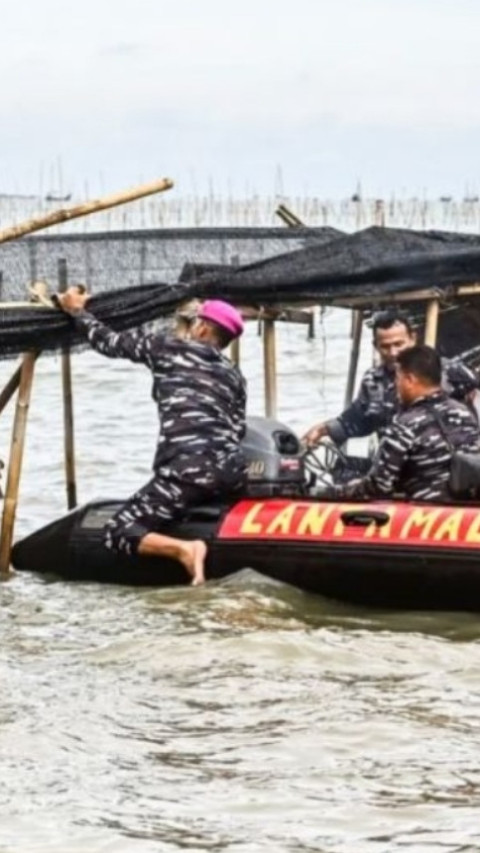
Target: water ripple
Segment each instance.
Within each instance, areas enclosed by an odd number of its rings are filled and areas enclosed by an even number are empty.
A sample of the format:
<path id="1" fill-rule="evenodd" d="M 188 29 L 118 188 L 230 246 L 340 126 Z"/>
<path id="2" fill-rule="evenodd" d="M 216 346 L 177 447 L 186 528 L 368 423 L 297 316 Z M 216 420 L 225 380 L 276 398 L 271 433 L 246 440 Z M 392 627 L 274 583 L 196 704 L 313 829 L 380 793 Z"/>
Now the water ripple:
<path id="1" fill-rule="evenodd" d="M 0 585 L 2 640 L 0 647 L 0 764 L 0 850 L 4 853 L 149 853 L 155 851 L 209 851 L 301 853 L 461 853 L 480 850 L 478 819 L 480 780 L 476 746 L 480 731 L 480 629 L 477 617 L 466 614 L 381 613 L 325 601 L 246 572 L 200 589 L 142 589 L 67 583 L 20 575 Z M 130 491 L 148 474 L 156 427 L 147 374 L 85 353 L 75 359 L 78 477 L 81 499 Z M 41 361 L 32 408 L 18 528 L 23 534 L 63 512 L 59 362 L 53 359 Z M 304 330 L 283 328 L 280 333 L 285 354 L 281 367 L 280 400 L 283 413 L 299 430 L 342 404 L 338 368 L 344 357 L 348 321 L 332 316 L 338 332 L 325 356 L 321 337 L 305 345 Z M 253 329 L 245 353 L 254 409 L 260 405 L 258 386 L 260 344 Z M 0 423 L 0 456 L 9 439 L 5 420 Z M 108 391 L 108 411 L 101 403 Z M 316 401 L 309 412 L 304 401 Z"/>

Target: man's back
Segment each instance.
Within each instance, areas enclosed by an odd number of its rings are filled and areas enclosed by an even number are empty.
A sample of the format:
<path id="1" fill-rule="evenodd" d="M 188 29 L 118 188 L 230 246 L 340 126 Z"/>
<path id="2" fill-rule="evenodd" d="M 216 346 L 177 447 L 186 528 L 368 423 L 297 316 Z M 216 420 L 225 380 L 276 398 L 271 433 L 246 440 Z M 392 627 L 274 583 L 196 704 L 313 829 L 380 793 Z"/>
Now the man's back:
<path id="1" fill-rule="evenodd" d="M 153 374 L 152 395 L 159 408 L 160 430 L 153 468 L 156 469 L 181 453 L 214 456 L 220 460 L 237 451 L 245 430 L 246 389 L 243 375 L 218 348 L 207 343 L 180 339 L 174 336 L 147 333 L 140 329 L 117 333 L 97 320 L 93 315 L 85 311 L 76 316 L 76 323 L 84 329 L 92 346 L 99 352 L 109 357 L 124 358 L 147 365 Z"/>
<path id="2" fill-rule="evenodd" d="M 434 394 L 418 399 L 403 412 L 395 417 L 390 428 L 386 432 L 369 475 L 377 491 L 384 494 L 391 494 L 392 488 L 398 490 L 410 499 L 428 501 L 448 498 L 448 483 L 450 471 L 451 450 L 442 432 L 443 428 L 452 447 L 458 450 L 479 452 L 480 448 L 478 422 L 467 407 L 440 391 Z M 395 471 L 395 482 L 391 477 Z"/>
<path id="3" fill-rule="evenodd" d="M 368 369 L 363 376 L 357 397 L 349 407 L 338 417 L 328 422 L 328 432 L 332 439 L 339 444 L 350 438 L 364 437 L 376 432 L 380 439 L 400 409 L 400 405 L 395 386 L 395 372 L 382 365 Z M 458 401 L 465 401 L 469 394 L 478 387 L 478 380 L 474 373 L 458 359 L 442 359 L 442 387 L 447 395 Z"/>
<path id="4" fill-rule="evenodd" d="M 226 454 L 235 452 L 245 432 L 245 410 L 246 400 L 245 381 L 240 371 L 216 348 L 207 344 L 181 340 L 174 337 L 157 336 L 151 340 L 148 358 L 148 363 L 153 375 L 152 395 L 159 408 L 161 430 L 158 452 L 174 450 Z"/>

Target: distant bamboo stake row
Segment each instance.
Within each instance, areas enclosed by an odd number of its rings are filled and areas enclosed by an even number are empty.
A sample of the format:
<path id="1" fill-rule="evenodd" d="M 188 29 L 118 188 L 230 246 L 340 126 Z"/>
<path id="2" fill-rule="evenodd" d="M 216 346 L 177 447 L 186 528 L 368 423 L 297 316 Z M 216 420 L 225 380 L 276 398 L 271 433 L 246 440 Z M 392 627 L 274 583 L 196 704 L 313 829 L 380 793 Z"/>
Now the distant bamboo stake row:
<path id="1" fill-rule="evenodd" d="M 173 181 L 167 178 L 159 180 L 138 186 L 131 189 L 107 196 L 101 199 L 93 200 L 68 208 L 60 209 L 7 228 L 0 232 L 0 243 L 4 243 L 9 241 L 48 227 L 93 213 L 112 208 L 150 195 L 168 190 L 174 186 Z"/>

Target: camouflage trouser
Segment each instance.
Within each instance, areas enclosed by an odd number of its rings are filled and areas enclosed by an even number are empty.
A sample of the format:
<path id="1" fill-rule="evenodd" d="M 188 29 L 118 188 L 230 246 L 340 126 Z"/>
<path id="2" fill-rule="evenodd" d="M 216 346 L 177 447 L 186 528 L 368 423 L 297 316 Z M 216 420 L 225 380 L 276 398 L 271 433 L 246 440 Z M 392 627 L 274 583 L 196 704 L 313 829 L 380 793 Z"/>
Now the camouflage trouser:
<path id="1" fill-rule="evenodd" d="M 162 469 L 158 469 L 152 479 L 131 497 L 107 523 L 104 532 L 104 540 L 107 548 L 129 555 L 136 555 L 140 540 L 149 532 L 161 532 L 166 523 L 183 516 L 188 508 L 197 506 L 215 497 L 234 493 L 244 483 L 244 474 L 243 467 L 232 463 L 218 469 L 209 458 L 199 456 L 181 458 Z"/>
<path id="2" fill-rule="evenodd" d="M 166 477 L 162 478 L 155 476 L 152 480 L 134 494 L 106 524 L 104 534 L 104 540 L 107 548 L 129 555 L 136 555 L 140 540 L 149 532 L 159 532 L 166 523 L 182 516 L 187 508 L 201 503 L 209 496 L 205 488 L 188 483 L 183 483 Z"/>

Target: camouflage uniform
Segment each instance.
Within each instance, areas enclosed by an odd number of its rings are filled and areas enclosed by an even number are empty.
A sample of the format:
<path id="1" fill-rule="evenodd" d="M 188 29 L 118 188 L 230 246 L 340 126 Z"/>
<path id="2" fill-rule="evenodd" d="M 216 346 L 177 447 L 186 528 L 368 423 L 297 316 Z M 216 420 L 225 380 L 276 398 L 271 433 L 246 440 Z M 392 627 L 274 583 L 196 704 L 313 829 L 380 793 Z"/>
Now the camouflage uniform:
<path id="1" fill-rule="evenodd" d="M 459 450 L 480 452 L 480 442 L 478 422 L 473 414 L 465 405 L 448 397 L 444 391 L 438 391 L 431 395 L 419 398 L 401 413 L 395 416 L 390 427 L 386 430 L 367 476 L 348 485 L 335 487 L 335 496 L 360 498 L 397 496 L 419 501 L 432 501 L 449 499 L 448 488 L 451 453 L 433 413 L 439 418 L 452 446 Z"/>
<path id="2" fill-rule="evenodd" d="M 129 554 L 136 553 L 139 541 L 149 532 L 161 529 L 162 524 L 179 516 L 190 506 L 198 504 L 212 496 L 235 490 L 245 482 L 245 464 L 240 444 L 245 432 L 246 391 L 244 378 L 238 369 L 214 346 L 158 334 L 149 334 L 140 329 L 117 334 L 85 311 L 75 314 L 75 325 L 85 333 L 92 347 L 103 355 L 128 359 L 149 367 L 153 375 L 152 395 L 159 409 L 160 432 L 153 464 L 154 475 L 150 482 L 136 493 L 107 524 L 105 538 L 108 547 Z"/>
<path id="3" fill-rule="evenodd" d="M 338 417 L 327 422 L 328 434 L 336 444 L 342 444 L 351 438 L 364 437 L 376 432 L 380 439 L 400 408 L 395 386 L 395 372 L 383 365 L 367 370 L 363 377 L 358 395 L 349 407 Z M 467 394 L 480 387 L 476 375 L 458 359 L 442 359 L 442 387 L 447 394 L 454 399 L 464 401 Z"/>

